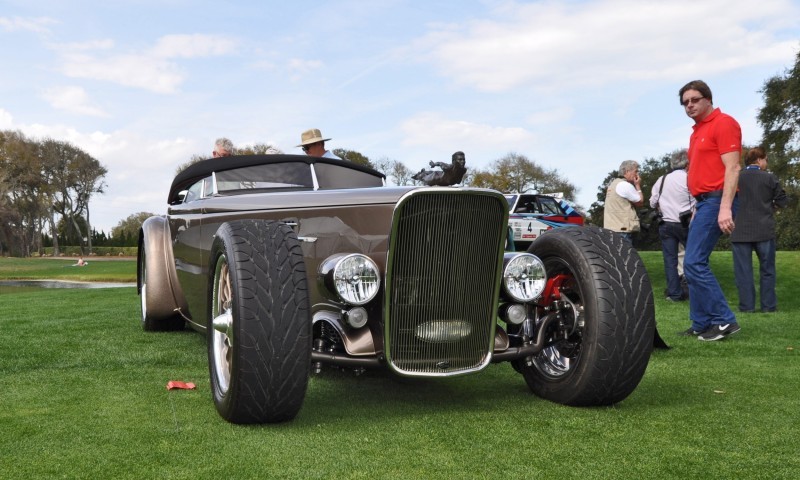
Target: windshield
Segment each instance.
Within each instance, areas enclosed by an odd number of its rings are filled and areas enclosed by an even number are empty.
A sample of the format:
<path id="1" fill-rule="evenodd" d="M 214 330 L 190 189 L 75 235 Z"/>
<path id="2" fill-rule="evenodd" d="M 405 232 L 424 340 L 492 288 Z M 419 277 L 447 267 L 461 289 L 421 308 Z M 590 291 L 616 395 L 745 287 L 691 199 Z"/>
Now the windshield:
<path id="1" fill-rule="evenodd" d="M 216 173 L 217 193 L 224 193 L 239 190 L 264 189 L 313 188 L 313 181 L 310 168 L 308 164 L 296 162 L 287 162 L 262 165 L 257 165 L 236 169 L 223 171 Z"/>
<path id="2" fill-rule="evenodd" d="M 565 213 L 556 199 L 552 197 L 539 195 L 506 195 L 506 198 L 509 198 L 509 204 L 513 209 L 512 213 L 542 214 L 549 215 L 564 215 Z M 518 197 L 520 198 L 515 207 L 512 199 L 516 199 Z"/>

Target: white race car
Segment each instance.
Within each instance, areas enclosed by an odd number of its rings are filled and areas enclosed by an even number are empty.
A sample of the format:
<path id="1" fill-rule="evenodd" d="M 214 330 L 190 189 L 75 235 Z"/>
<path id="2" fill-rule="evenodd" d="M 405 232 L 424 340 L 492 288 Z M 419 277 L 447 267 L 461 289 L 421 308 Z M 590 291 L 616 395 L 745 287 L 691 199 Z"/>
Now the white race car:
<path id="1" fill-rule="evenodd" d="M 504 194 L 510 209 L 509 226 L 513 234 L 513 241 L 517 249 L 527 249 L 531 241 L 532 242 L 546 231 L 555 228 L 576 225 L 584 225 L 584 218 L 565 201 L 554 196 L 541 194 Z"/>

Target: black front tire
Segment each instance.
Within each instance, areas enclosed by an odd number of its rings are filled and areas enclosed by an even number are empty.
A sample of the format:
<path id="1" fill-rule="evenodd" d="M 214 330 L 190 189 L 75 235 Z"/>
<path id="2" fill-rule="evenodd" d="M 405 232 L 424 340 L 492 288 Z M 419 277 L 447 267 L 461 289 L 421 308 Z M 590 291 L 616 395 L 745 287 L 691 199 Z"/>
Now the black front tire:
<path id="1" fill-rule="evenodd" d="M 577 311 L 576 327 L 566 339 L 551 336 L 544 350 L 532 357 L 532 362 L 516 363 L 530 389 L 538 396 L 558 403 L 575 406 L 592 406 L 613 404 L 623 400 L 634 391 L 644 374 L 652 351 L 655 329 L 655 316 L 651 284 L 641 258 L 629 244 L 609 231 L 588 226 L 562 228 L 550 231 L 538 238 L 528 249 L 543 261 L 549 278 L 562 274 L 567 278 L 562 292 Z"/>
<path id="2" fill-rule="evenodd" d="M 239 424 L 284 422 L 294 418 L 302 406 L 308 382 L 312 345 L 310 313 L 305 265 L 299 241 L 290 227 L 278 222 L 247 220 L 222 224 L 217 232 L 212 247 L 210 296 L 212 300 L 207 335 L 209 367 L 213 399 L 219 414 L 228 421 Z"/>

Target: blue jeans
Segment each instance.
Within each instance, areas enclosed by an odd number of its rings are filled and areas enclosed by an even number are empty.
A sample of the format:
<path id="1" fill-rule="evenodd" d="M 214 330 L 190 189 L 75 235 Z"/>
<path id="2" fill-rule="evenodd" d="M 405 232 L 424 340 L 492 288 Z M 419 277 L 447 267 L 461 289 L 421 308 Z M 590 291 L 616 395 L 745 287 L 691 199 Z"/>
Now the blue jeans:
<path id="1" fill-rule="evenodd" d="M 632 240 L 633 234 L 629 232 L 614 232 L 618 235 L 625 240 L 630 244 L 632 244 Z"/>
<path id="2" fill-rule="evenodd" d="M 711 197 L 698 202 L 696 206 L 696 211 L 689 228 L 684 261 L 684 273 L 688 283 L 690 297 L 689 301 L 690 309 L 689 316 L 692 322 L 692 329 L 696 331 L 705 331 L 713 325 L 736 323 L 736 318 L 729 306 L 720 286 L 711 270 L 709 263 L 710 256 L 722 233 L 718 225 L 718 218 L 720 207 L 721 197 Z M 734 216 L 738 203 L 734 198 L 733 207 Z"/>
<path id="3" fill-rule="evenodd" d="M 670 222 L 664 222 L 659 227 L 659 236 L 661 240 L 665 273 L 667 284 L 667 296 L 675 300 L 681 299 L 683 294 L 677 267 L 678 261 L 679 244 L 686 246 L 687 238 L 687 232 L 680 223 Z"/>
<path id="4" fill-rule="evenodd" d="M 777 301 L 775 292 L 776 276 L 775 263 L 776 247 L 775 238 L 766 241 L 756 242 L 738 242 L 732 243 L 735 279 L 739 294 L 739 311 L 755 311 L 755 292 L 752 261 L 752 252 L 755 251 L 760 265 L 760 303 L 762 311 L 776 311 Z"/>

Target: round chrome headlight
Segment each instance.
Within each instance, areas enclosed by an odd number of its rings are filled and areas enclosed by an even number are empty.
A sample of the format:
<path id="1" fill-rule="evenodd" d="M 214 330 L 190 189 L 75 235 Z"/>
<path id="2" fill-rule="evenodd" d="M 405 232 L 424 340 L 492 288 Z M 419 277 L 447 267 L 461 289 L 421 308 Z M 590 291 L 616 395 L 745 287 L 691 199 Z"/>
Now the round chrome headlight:
<path id="1" fill-rule="evenodd" d="M 378 267 L 373 260 L 363 254 L 351 254 L 333 258 L 333 268 L 322 274 L 329 278 L 329 286 L 344 302 L 354 305 L 364 305 L 377 295 L 380 284 L 380 275 Z M 329 262 L 325 261 L 323 265 Z"/>
<path id="2" fill-rule="evenodd" d="M 541 260 L 533 254 L 527 253 L 513 255 L 510 259 L 508 259 L 504 268 L 503 277 L 503 283 L 505 291 L 513 300 L 520 302 L 530 302 L 537 298 L 544 290 L 546 283 L 546 274 L 544 266 Z"/>

